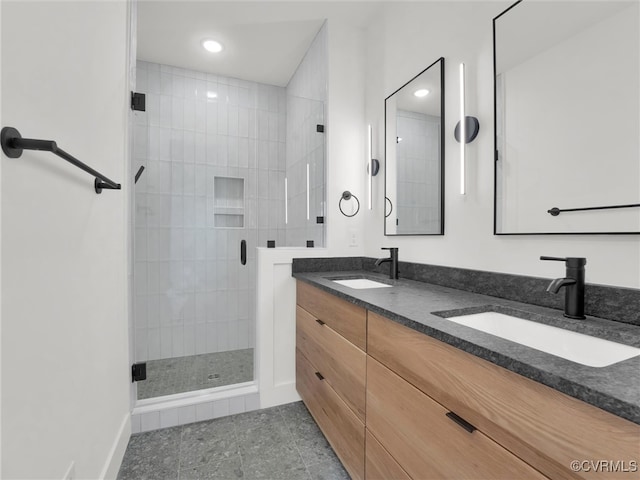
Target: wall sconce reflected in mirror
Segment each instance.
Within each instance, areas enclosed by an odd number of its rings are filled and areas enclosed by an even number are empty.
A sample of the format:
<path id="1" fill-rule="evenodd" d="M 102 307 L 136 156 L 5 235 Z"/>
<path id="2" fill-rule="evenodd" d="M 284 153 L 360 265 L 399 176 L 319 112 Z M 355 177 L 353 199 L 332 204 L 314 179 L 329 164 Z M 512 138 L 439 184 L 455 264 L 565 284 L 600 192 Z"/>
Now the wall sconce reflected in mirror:
<path id="1" fill-rule="evenodd" d="M 454 132 L 454 137 L 460 144 L 460 194 L 464 195 L 466 192 L 466 170 L 465 147 L 467 143 L 471 143 L 476 137 L 479 131 L 479 122 L 476 117 L 466 116 L 465 103 L 465 65 L 461 62 L 460 67 L 460 120 L 456 126 Z"/>
<path id="2" fill-rule="evenodd" d="M 371 159 L 371 168 L 367 167 L 367 172 L 371 171 L 371 175 L 376 177 L 379 172 L 379 168 L 380 164 L 379 165 L 379 160 L 375 159 Z"/>
<path id="3" fill-rule="evenodd" d="M 308 162 L 306 165 L 306 217 L 308 221 L 310 218 L 310 167 Z"/>
<path id="4" fill-rule="evenodd" d="M 372 194 L 373 176 L 376 176 L 378 174 L 380 165 L 379 160 L 373 158 L 372 147 L 372 126 L 368 124 L 368 131 L 367 154 L 367 169 L 366 167 L 368 182 L 368 209 L 372 211 Z"/>
<path id="5" fill-rule="evenodd" d="M 288 224 L 288 179 L 286 176 L 284 179 L 284 189 L 285 209 L 285 224 Z"/>

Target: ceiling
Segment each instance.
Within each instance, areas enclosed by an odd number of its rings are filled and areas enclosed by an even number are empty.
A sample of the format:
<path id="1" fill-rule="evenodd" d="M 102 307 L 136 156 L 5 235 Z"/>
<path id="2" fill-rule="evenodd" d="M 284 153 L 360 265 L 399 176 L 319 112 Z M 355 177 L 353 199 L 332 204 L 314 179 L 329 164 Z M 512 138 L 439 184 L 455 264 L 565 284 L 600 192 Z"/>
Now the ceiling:
<path id="1" fill-rule="evenodd" d="M 137 4 L 137 58 L 141 60 L 280 86 L 286 86 L 314 38 L 326 19 L 347 22 L 357 28 L 365 27 L 371 17 L 381 6 L 379 2 L 293 1 L 276 2 L 268 1 L 193 1 L 179 0 L 167 1 L 139 0 Z M 211 54 L 202 48 L 201 41 L 206 38 L 212 38 L 222 43 L 225 48 L 221 53 Z"/>
<path id="2" fill-rule="evenodd" d="M 509 10 L 496 21 L 496 72 L 501 73 L 507 71 L 522 63 L 601 22 L 627 8 L 631 8 L 638 1 L 608 1 L 577 2 L 573 1 L 535 2 L 523 2 Z"/>
<path id="3" fill-rule="evenodd" d="M 418 75 L 408 83 L 392 94 L 396 100 L 397 109 L 439 117 L 442 113 L 441 107 L 442 103 L 441 81 L 442 63 L 436 62 Z M 427 89 L 429 92 L 427 96 L 421 98 L 415 97 L 414 92 L 420 89 Z"/>

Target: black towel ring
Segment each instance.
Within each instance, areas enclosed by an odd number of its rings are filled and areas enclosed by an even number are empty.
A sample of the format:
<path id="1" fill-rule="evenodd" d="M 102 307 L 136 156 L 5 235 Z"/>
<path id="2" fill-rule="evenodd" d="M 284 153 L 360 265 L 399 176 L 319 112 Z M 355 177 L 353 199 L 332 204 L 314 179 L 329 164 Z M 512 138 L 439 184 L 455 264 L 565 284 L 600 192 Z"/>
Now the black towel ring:
<path id="1" fill-rule="evenodd" d="M 389 217 L 391 214 L 393 210 L 393 204 L 391 200 L 387 197 L 385 197 L 386 202 L 389 202 L 390 208 L 389 213 L 387 214 L 385 214 L 385 218 Z M 386 203 L 385 205 L 385 212 L 386 210 Z"/>
<path id="2" fill-rule="evenodd" d="M 348 191 L 344 191 L 339 202 L 339 209 L 342 214 L 347 217 L 352 217 L 356 215 L 359 211 L 360 207 L 360 203 L 357 197 L 350 192 Z M 351 198 L 355 199 L 357 203 L 357 207 L 356 210 L 353 214 L 349 215 L 344 212 L 341 205 L 343 200 L 350 200 Z"/>

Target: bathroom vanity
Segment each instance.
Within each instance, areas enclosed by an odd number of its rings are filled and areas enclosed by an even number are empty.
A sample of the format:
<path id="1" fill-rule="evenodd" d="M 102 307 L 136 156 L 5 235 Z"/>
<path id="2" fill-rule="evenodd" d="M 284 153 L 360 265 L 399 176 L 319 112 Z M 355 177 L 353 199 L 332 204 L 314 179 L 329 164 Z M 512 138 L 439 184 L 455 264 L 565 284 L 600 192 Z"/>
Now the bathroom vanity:
<path id="1" fill-rule="evenodd" d="M 640 460 L 640 355 L 599 369 L 582 365 L 443 319 L 448 311 L 480 310 L 487 305 L 518 310 L 561 323 L 561 311 L 409 280 L 389 280 L 370 272 L 324 272 L 293 273 L 297 280 L 297 384 L 300 395 L 353 479 L 484 478 L 500 479 L 527 478 L 640 478 L 638 467 Z M 640 327 L 588 317 L 582 330 L 591 334 L 589 321 L 609 337 L 640 348 Z M 383 286 L 361 289 L 349 287 L 348 277 L 364 277 Z M 334 280 L 347 278 L 346 286 Z"/>

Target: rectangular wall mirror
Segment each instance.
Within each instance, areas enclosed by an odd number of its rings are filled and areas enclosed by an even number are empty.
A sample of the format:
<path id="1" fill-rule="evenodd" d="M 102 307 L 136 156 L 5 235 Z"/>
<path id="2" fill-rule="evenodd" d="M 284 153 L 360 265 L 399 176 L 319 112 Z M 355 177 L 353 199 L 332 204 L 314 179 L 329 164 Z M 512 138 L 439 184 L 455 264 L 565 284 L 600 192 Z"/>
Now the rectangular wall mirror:
<path id="1" fill-rule="evenodd" d="M 440 58 L 385 99 L 385 235 L 444 235 L 444 58 Z"/>
<path id="2" fill-rule="evenodd" d="M 530 2 L 525 0 L 517 3 L 494 19 L 495 113 L 495 234 L 583 234 L 640 233 L 640 60 L 639 3 L 627 1 Z"/>

